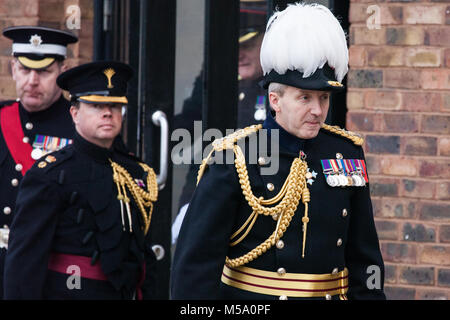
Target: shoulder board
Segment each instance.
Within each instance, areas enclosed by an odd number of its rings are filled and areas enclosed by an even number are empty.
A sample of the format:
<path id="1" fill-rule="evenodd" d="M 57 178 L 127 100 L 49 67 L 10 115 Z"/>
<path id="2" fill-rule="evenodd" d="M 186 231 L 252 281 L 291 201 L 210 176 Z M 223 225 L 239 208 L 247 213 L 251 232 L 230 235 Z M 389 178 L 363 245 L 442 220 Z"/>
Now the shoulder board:
<path id="1" fill-rule="evenodd" d="M 73 149 L 69 147 L 67 147 L 63 149 L 55 152 L 50 153 L 37 160 L 34 166 L 37 170 L 41 170 L 45 173 L 49 172 L 52 169 L 58 166 L 64 162 L 72 157 L 73 153 Z"/>
<path id="2" fill-rule="evenodd" d="M 335 134 L 346 138 L 352 141 L 355 145 L 359 146 L 363 146 L 364 140 L 361 135 L 351 131 L 348 131 L 337 126 L 333 126 L 325 124 L 323 124 L 321 128 L 325 130 Z"/>
<path id="3" fill-rule="evenodd" d="M 215 151 L 221 151 L 225 149 L 232 149 L 237 141 L 250 135 L 258 131 L 262 128 L 262 127 L 261 123 L 257 125 L 253 125 L 236 131 L 231 134 L 219 139 L 214 140 L 212 144 L 213 147 Z"/>
<path id="4" fill-rule="evenodd" d="M 213 148 L 207 157 L 203 159 L 198 172 L 197 177 L 197 185 L 203 175 L 203 174 L 214 151 L 221 151 L 227 149 L 233 149 L 237 141 L 246 137 L 258 131 L 262 128 L 262 124 L 257 124 L 259 125 L 254 125 L 238 130 L 231 134 L 219 139 L 214 140 L 212 144 Z"/>

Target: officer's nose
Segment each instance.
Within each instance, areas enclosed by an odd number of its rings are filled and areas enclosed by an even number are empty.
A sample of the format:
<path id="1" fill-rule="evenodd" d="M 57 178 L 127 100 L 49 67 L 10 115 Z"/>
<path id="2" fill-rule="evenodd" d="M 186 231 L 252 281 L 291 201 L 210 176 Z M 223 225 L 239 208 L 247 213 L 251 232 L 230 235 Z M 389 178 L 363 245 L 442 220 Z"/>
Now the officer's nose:
<path id="1" fill-rule="evenodd" d="M 38 85 L 39 83 L 39 75 L 37 71 L 35 70 L 31 70 L 29 74 L 29 78 L 28 81 L 30 85 Z"/>
<path id="2" fill-rule="evenodd" d="M 106 117 L 111 117 L 112 115 L 112 105 L 108 104 L 105 104 L 102 109 L 103 113 L 103 116 Z"/>
<path id="3" fill-rule="evenodd" d="M 311 114 L 315 115 L 316 116 L 321 116 L 323 111 L 322 111 L 320 99 L 319 97 L 316 97 L 312 99 L 311 108 Z"/>

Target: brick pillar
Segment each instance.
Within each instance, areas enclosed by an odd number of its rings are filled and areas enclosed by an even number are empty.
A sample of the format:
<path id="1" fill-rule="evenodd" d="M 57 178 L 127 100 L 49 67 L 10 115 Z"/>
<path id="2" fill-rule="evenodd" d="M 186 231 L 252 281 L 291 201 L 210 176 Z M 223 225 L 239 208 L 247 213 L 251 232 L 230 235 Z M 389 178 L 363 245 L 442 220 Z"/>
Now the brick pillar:
<path id="1" fill-rule="evenodd" d="M 29 0 L 25 1 L 9 0 L 0 0 L 0 29 L 10 26 L 29 25 L 36 25 L 56 28 L 63 30 L 67 30 L 66 21 L 68 17 L 66 10 L 71 5 L 76 5 L 80 8 L 81 18 L 80 30 L 69 30 L 79 37 L 79 43 L 68 45 L 68 51 L 66 63 L 70 68 L 79 64 L 91 61 L 93 54 L 93 2 L 86 0 Z M 12 41 L 0 35 L 0 100 L 15 99 L 15 85 L 11 77 L 9 62 L 11 58 L 11 47 Z"/>
<path id="2" fill-rule="evenodd" d="M 366 138 L 364 148 L 367 159 L 376 223 L 386 267 L 385 287 L 388 299 L 450 299 L 450 92 L 450 6 L 446 0 L 394 0 L 386 1 L 352 0 L 350 6 L 350 70 L 348 76 L 347 113 L 347 128 L 361 133 Z"/>

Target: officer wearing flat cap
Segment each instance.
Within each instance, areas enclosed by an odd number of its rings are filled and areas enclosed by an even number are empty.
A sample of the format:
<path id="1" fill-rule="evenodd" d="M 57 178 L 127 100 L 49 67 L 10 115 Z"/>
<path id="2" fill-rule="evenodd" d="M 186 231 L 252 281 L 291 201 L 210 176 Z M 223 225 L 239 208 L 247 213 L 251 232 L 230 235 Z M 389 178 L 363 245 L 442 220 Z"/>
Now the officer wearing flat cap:
<path id="1" fill-rule="evenodd" d="M 127 104 L 127 81 L 132 77 L 133 71 L 127 64 L 111 61 L 99 61 L 79 66 L 62 73 L 56 81 L 61 88 L 70 92 L 71 102 L 70 112 L 76 129 L 73 143 L 58 151 L 49 154 L 37 161 L 22 180 L 17 199 L 17 210 L 10 229 L 9 247 L 5 264 L 5 299 L 132 299 L 151 298 L 154 278 L 153 268 L 156 258 L 149 244 L 151 234 L 150 227 L 158 192 L 155 173 L 149 166 L 133 156 L 116 148 L 113 142 L 121 130 L 123 105 Z"/>
<path id="2" fill-rule="evenodd" d="M 328 9 L 321 5 L 289 4 L 285 10 L 277 12 L 269 19 L 261 50 L 261 60 L 271 111 L 263 125 L 250 126 L 214 142 L 212 151 L 202 164 L 198 174 L 198 184 L 181 228 L 173 263 L 171 292 L 173 299 L 384 299 L 383 286 L 384 267 L 374 222 L 369 190 L 369 181 L 362 147 L 363 139 L 356 134 L 324 123 L 329 106 L 330 93 L 344 88 L 341 82 L 347 72 L 348 53 L 345 35 L 338 21 Z M 278 161 L 278 169 L 274 175 L 266 169 Z M 271 144 L 273 136 L 280 138 Z"/>
<path id="3" fill-rule="evenodd" d="M 36 160 L 49 152 L 57 150 L 70 143 L 74 133 L 74 129 L 69 112 L 70 103 L 62 96 L 62 92 L 56 83 L 56 79 L 60 73 L 67 69 L 63 62 L 66 57 L 67 45 L 78 41 L 77 37 L 68 32 L 42 27 L 16 26 L 3 29 L 3 35 L 13 41 L 11 66 L 12 76 L 16 86 L 17 100 L 0 102 L 0 187 L 2 191 L 0 195 L 0 274 L 3 274 L 4 259 L 8 245 L 9 226 L 15 213 L 15 201 L 19 184 L 23 176 Z M 0 299 L 3 292 L 2 278 L 0 276 Z"/>
<path id="4" fill-rule="evenodd" d="M 267 17 L 267 1 L 256 1 L 240 0 L 239 40 L 238 81 L 238 96 L 237 119 L 236 128 L 243 128 L 253 124 L 262 124 L 266 118 L 266 99 L 265 90 L 258 84 L 262 79 L 263 74 L 259 59 L 259 55 Z M 181 128 L 188 129 L 193 136 L 194 132 L 194 121 L 201 121 L 202 117 L 202 74 L 196 78 L 192 94 L 189 98 L 184 101 L 182 112 L 174 118 L 174 129 Z M 173 224 L 172 229 L 172 235 L 173 243 L 175 243 L 177 238 L 180 227 L 190 200 L 195 189 L 195 182 L 198 169 L 198 164 L 194 164 L 190 166 L 182 192 L 179 200 L 180 212 Z"/>

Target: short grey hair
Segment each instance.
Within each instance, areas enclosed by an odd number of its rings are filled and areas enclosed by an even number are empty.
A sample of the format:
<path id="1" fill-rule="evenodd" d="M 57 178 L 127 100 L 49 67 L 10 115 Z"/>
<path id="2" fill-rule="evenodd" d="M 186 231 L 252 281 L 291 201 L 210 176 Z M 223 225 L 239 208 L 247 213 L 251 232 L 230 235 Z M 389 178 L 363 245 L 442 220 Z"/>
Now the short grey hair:
<path id="1" fill-rule="evenodd" d="M 268 91 L 269 93 L 272 92 L 276 93 L 280 96 L 284 96 L 283 95 L 287 87 L 287 85 L 279 83 L 273 82 L 271 82 L 268 87 Z"/>

